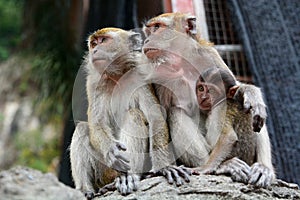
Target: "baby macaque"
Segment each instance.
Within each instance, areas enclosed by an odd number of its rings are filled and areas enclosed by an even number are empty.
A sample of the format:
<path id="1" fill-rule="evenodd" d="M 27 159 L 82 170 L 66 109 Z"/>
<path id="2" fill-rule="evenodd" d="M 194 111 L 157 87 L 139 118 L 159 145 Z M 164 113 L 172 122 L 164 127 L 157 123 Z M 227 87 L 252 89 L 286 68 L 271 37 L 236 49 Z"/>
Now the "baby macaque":
<path id="1" fill-rule="evenodd" d="M 201 112 L 207 114 L 206 125 L 207 131 L 206 138 L 208 143 L 213 147 L 208 160 L 203 166 L 199 167 L 201 173 L 210 174 L 214 173 L 218 174 L 223 172 L 230 173 L 231 166 L 227 162 L 236 163 L 240 168 L 240 181 L 261 187 L 265 187 L 269 186 L 275 177 L 271 160 L 270 144 L 269 140 L 260 147 L 260 135 L 262 134 L 268 137 L 268 133 L 265 127 L 259 132 L 254 132 L 252 126 L 252 117 L 250 113 L 246 113 L 241 109 L 243 108 L 240 102 L 235 100 L 235 96 L 239 87 L 236 83 L 235 77 L 226 70 L 218 68 L 212 68 L 205 71 L 200 77 L 196 84 L 196 93 L 199 106 Z M 264 159 L 260 160 L 257 154 L 259 148 L 265 148 L 265 155 Z M 257 168 L 260 168 L 261 172 L 257 173 Z M 216 131 L 221 133 L 216 135 Z"/>

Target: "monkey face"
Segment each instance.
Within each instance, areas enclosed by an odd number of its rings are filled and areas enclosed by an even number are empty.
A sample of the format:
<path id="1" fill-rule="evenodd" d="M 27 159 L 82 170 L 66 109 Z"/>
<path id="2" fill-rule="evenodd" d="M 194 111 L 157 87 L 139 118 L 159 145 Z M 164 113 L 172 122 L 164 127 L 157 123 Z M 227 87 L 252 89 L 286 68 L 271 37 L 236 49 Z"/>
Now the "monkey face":
<path id="1" fill-rule="evenodd" d="M 206 111 L 211 110 L 212 106 L 212 102 L 211 97 L 209 93 L 209 90 L 206 84 L 202 82 L 198 81 L 196 85 L 196 94 L 199 107 L 201 110 Z"/>
<path id="2" fill-rule="evenodd" d="M 147 21 L 143 28 L 143 30 L 147 37 L 148 37 L 153 34 L 160 34 L 160 31 L 167 28 L 175 31 L 190 35 L 191 36 L 196 34 L 196 17 L 188 14 L 178 13 L 166 13 L 161 15 L 160 15 L 151 19 Z"/>
<path id="3" fill-rule="evenodd" d="M 208 111 L 210 110 L 219 103 L 225 99 L 224 86 L 222 85 L 215 84 L 204 82 L 203 82 L 200 80 L 198 80 L 196 86 L 196 93 L 198 104 L 200 109 L 204 111 Z"/>
<path id="4" fill-rule="evenodd" d="M 107 67 L 119 58 L 129 53 L 129 52 L 139 50 L 141 47 L 141 37 L 138 33 L 127 31 L 121 29 L 115 28 L 106 28 L 98 30 L 94 33 L 88 38 L 89 56 L 89 62 L 96 68 L 98 72 L 102 73 L 105 69 L 111 70 Z M 110 69 L 113 70 L 121 70 L 119 69 Z"/>

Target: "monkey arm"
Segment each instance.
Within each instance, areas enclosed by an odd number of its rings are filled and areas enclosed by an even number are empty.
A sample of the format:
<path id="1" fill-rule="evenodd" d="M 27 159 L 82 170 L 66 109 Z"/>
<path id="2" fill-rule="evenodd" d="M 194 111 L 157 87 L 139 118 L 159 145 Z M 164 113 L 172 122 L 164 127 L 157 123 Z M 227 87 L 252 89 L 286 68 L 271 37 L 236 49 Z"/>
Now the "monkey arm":
<path id="1" fill-rule="evenodd" d="M 160 175 L 165 176 L 170 184 L 176 183 L 178 186 L 183 184 L 183 180 L 189 183 L 189 177 L 191 174 L 191 170 L 182 166 L 178 167 L 179 166 L 172 165 L 175 161 L 174 155 L 172 149 L 170 142 L 170 137 L 167 126 L 166 121 L 162 113 L 162 108 L 159 103 L 150 86 L 144 88 L 147 92 L 141 92 L 140 101 L 140 108 L 143 112 L 148 122 L 149 129 L 150 155 L 152 164 L 152 168 L 150 174 L 155 176 Z"/>
<path id="2" fill-rule="evenodd" d="M 90 125 L 90 134 L 89 136 L 91 145 L 96 153 L 97 154 L 93 156 L 97 159 L 99 159 L 99 162 L 104 162 L 102 163 L 107 165 L 107 166 L 119 171 L 127 172 L 130 168 L 129 164 L 129 160 L 127 158 L 120 154 L 121 151 L 126 151 L 126 149 L 125 145 L 115 139 L 112 135 L 113 134 L 106 131 L 100 126 L 92 127 Z"/>
<path id="3" fill-rule="evenodd" d="M 218 140 L 211 153 L 208 160 L 203 167 L 200 167 L 200 173 L 208 174 L 212 173 L 216 173 L 215 172 L 222 162 L 229 157 L 232 151 L 233 147 L 233 146 L 238 139 L 237 135 L 233 128 L 231 124 L 228 124 L 228 122 L 226 122 L 223 128 Z M 210 132 L 209 132 L 206 134 L 215 134 Z"/>
<path id="4" fill-rule="evenodd" d="M 242 106 L 245 112 L 251 112 L 251 113 L 253 120 L 252 127 L 253 125 L 253 131 L 256 132 L 260 132 L 260 131 L 265 123 L 266 118 L 267 116 L 266 107 L 265 103 L 263 99 L 263 95 L 260 89 L 260 88 L 257 87 L 253 85 L 240 83 L 239 88 L 236 93 L 234 97 L 234 99 L 241 103 Z"/>
<path id="5" fill-rule="evenodd" d="M 174 160 L 170 147 L 169 143 L 170 141 L 169 134 L 166 122 L 161 109 L 162 109 L 150 85 L 142 88 L 144 91 L 140 93 L 140 108 L 145 115 L 148 122 L 149 130 L 150 149 L 150 153 L 152 164 L 152 169 L 155 171 L 170 165 Z"/>
<path id="6" fill-rule="evenodd" d="M 255 185 L 259 187 L 266 187 L 270 186 L 273 181 L 274 181 L 276 176 L 275 175 L 274 169 L 272 164 L 271 153 L 271 148 L 270 141 L 268 133 L 266 126 L 263 126 L 259 134 L 258 132 L 257 139 L 257 162 L 252 165 L 251 167 L 249 183 L 253 185 Z"/>

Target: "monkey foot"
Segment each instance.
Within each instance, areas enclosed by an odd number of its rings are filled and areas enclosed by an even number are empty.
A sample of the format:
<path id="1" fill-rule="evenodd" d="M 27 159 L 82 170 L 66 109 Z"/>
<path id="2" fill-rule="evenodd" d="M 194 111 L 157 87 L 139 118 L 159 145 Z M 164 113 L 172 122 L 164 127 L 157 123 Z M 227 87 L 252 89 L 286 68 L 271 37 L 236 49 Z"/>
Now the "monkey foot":
<path id="1" fill-rule="evenodd" d="M 87 200 L 92 200 L 95 196 L 94 192 L 88 191 L 90 192 L 85 192 L 84 194 Z"/>
<path id="2" fill-rule="evenodd" d="M 154 175 L 160 175 L 165 176 L 169 184 L 173 184 L 175 182 L 176 185 L 179 186 L 183 185 L 184 181 L 186 182 L 190 182 L 190 175 L 192 174 L 192 170 L 189 168 L 182 166 L 176 166 L 172 165 L 164 168 L 154 173 Z"/>

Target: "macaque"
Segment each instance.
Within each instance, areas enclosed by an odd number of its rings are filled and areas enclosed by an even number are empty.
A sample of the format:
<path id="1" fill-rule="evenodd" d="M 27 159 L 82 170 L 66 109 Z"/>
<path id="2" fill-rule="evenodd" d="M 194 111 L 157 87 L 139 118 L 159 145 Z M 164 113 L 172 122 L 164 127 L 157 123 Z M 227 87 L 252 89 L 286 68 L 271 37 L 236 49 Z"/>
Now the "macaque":
<path id="1" fill-rule="evenodd" d="M 203 70 L 204 71 L 212 67 L 220 68 L 232 73 L 211 43 L 201 39 L 196 29 L 196 18 L 187 14 L 175 13 L 169 13 L 160 15 L 149 20 L 145 25 L 143 29 L 146 36 L 143 48 L 143 52 L 147 57 L 152 66 L 145 70 L 143 74 L 148 74 L 145 79 L 154 81 L 155 91 L 160 103 L 166 111 L 174 153 L 178 164 L 182 164 L 188 167 L 198 167 L 204 165 L 208 160 L 212 147 L 206 140 L 205 136 L 207 131 L 205 125 L 206 116 L 202 114 L 197 114 L 195 107 L 197 102 L 194 90 L 196 81 Z M 261 91 L 255 86 L 239 83 L 238 93 L 241 94 L 239 100 L 244 110 L 251 113 L 253 130 L 259 132 L 263 127 L 266 116 L 266 110 Z M 271 157 L 268 153 L 270 148 L 268 135 L 262 134 L 258 136 L 257 149 L 257 162 L 264 160 L 269 161 Z M 238 165 L 231 162 L 235 167 L 230 168 L 239 173 Z M 175 182 L 182 177 L 174 176 Z M 259 169 L 255 175 L 260 175 Z M 220 137 L 217 134 L 215 138 Z"/>
<path id="2" fill-rule="evenodd" d="M 264 125 L 260 132 L 254 132 L 252 125 L 252 117 L 250 113 L 245 113 L 242 109 L 241 103 L 234 99 L 234 98 L 239 87 L 236 82 L 236 79 L 226 70 L 218 68 L 211 68 L 202 73 L 196 84 L 196 95 L 200 111 L 208 115 L 206 122 L 207 131 L 206 136 L 207 142 L 213 147 L 208 160 L 203 166 L 199 168 L 201 173 L 207 174 L 220 173 L 223 171 L 230 170 L 230 166 L 224 164 L 221 168 L 221 164 L 225 161 L 231 159 L 243 166 L 241 173 L 241 182 L 252 184 L 259 187 L 266 187 L 271 184 L 275 177 L 274 170 L 271 161 L 271 152 L 270 148 L 265 154 L 265 159 L 257 161 L 257 159 L 259 136 L 262 134 L 268 138 L 268 133 Z M 260 176 L 254 171 L 257 170 L 258 166 L 265 169 L 259 172 Z M 268 147 L 270 146 L 270 142 L 267 140 L 264 146 Z M 216 130 L 221 134 L 215 134 Z M 219 135 L 218 139 L 214 136 Z M 252 165 L 252 168 L 248 167 Z"/>
<path id="3" fill-rule="evenodd" d="M 160 156 L 159 152 L 153 156 L 149 155 L 149 143 L 156 140 L 157 136 L 164 137 L 168 140 L 168 131 L 166 123 L 159 106 L 158 101 L 149 85 L 139 79 L 138 67 L 142 59 L 141 48 L 141 39 L 140 34 L 116 28 L 104 28 L 95 32 L 88 37 L 88 53 L 82 66 L 87 70 L 87 81 L 86 85 L 88 101 L 88 122 L 81 122 L 77 124 L 70 147 L 70 151 L 72 174 L 76 188 L 85 193 L 88 199 L 95 197 L 93 196 L 111 189 L 117 189 L 123 196 L 136 190 L 142 173 L 151 170 L 151 159 L 155 160 L 155 156 Z M 165 152 L 164 148 L 168 148 L 168 143 L 161 142 L 157 145 L 152 145 L 154 150 L 159 151 L 161 148 Z"/>

